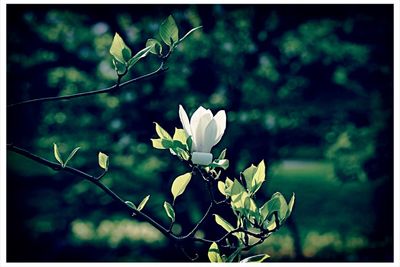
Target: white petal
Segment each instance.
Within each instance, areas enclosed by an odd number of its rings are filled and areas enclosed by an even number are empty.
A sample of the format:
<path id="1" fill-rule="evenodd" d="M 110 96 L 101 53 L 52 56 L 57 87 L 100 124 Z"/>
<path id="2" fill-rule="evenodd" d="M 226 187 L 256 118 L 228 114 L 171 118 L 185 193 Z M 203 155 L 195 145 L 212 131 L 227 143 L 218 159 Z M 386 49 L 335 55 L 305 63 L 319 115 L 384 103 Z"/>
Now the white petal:
<path id="1" fill-rule="evenodd" d="M 179 116 L 183 127 L 187 135 L 190 136 L 192 135 L 191 131 L 190 122 L 189 124 L 189 119 L 186 112 L 182 106 L 183 105 L 179 105 Z"/>
<path id="2" fill-rule="evenodd" d="M 214 144 L 215 145 L 220 141 L 223 135 L 226 128 L 226 114 L 224 110 L 220 110 L 214 117 L 215 122 L 216 120 L 217 128 L 217 133 L 216 138 Z"/>
<path id="3" fill-rule="evenodd" d="M 211 121 L 212 119 L 212 113 L 210 112 L 205 112 L 199 119 L 199 120 L 195 127 L 194 128 L 192 124 L 192 131 L 196 144 L 196 150 L 192 150 L 194 151 L 201 152 L 210 152 L 205 150 L 206 148 L 204 147 L 205 133 L 207 127 Z"/>
<path id="4" fill-rule="evenodd" d="M 202 152 L 210 152 L 212 148 L 215 144 L 215 142 L 217 134 L 217 124 L 215 120 L 213 118 L 207 126 L 205 130 L 202 142 L 203 145 L 202 150 L 203 148 Z"/>

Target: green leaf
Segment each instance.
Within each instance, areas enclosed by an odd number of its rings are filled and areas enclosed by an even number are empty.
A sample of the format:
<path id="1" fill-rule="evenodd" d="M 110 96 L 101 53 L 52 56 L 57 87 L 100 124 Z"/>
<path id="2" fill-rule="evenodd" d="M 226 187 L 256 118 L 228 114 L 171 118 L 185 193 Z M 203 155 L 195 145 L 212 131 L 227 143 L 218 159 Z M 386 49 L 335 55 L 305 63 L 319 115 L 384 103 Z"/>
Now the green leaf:
<path id="1" fill-rule="evenodd" d="M 178 141 L 184 145 L 185 146 L 187 138 L 187 137 L 186 133 L 184 129 L 175 128 L 175 133 L 174 131 L 173 139 L 174 141 Z M 185 148 L 184 146 L 183 148 Z"/>
<path id="2" fill-rule="evenodd" d="M 131 58 L 128 62 L 128 68 L 130 68 L 136 64 L 140 59 L 146 57 L 148 53 L 149 53 L 152 48 L 151 46 L 149 47 L 145 47 L 145 48 L 141 50 Z"/>
<path id="3" fill-rule="evenodd" d="M 218 181 L 217 186 L 218 189 L 220 193 L 224 195 L 224 196 L 228 196 L 227 195 L 225 191 L 225 183 L 221 181 Z"/>
<path id="4" fill-rule="evenodd" d="M 185 161 L 189 160 L 190 156 L 188 152 L 185 150 L 179 147 L 176 147 L 173 149 L 177 152 L 175 153 L 184 160 L 187 160 Z"/>
<path id="5" fill-rule="evenodd" d="M 125 204 L 132 208 L 136 210 L 137 209 L 135 205 L 136 204 L 134 204 L 130 201 L 125 201 Z"/>
<path id="6" fill-rule="evenodd" d="M 258 165 L 256 173 L 254 174 L 252 188 L 252 192 L 255 193 L 258 191 L 262 184 L 265 180 L 266 175 L 265 174 L 265 164 L 263 159 Z"/>
<path id="7" fill-rule="evenodd" d="M 99 166 L 105 170 L 106 171 L 108 170 L 109 162 L 109 157 L 105 154 L 101 152 L 99 152 L 98 156 L 98 160 Z"/>
<path id="8" fill-rule="evenodd" d="M 183 36 L 179 41 L 179 43 L 183 41 L 185 39 L 192 33 L 197 30 L 203 27 L 204 26 L 200 26 L 196 27 L 192 29 Z"/>
<path id="9" fill-rule="evenodd" d="M 208 257 L 211 263 L 216 263 L 223 262 L 223 259 L 221 258 L 218 246 L 215 242 L 213 242 L 210 247 L 208 251 Z"/>
<path id="10" fill-rule="evenodd" d="M 174 45 L 179 39 L 179 32 L 178 28 L 174 19 L 170 14 L 167 19 L 160 25 L 159 32 L 160 36 L 165 43 L 170 47 Z"/>
<path id="11" fill-rule="evenodd" d="M 264 261 L 269 258 L 270 258 L 270 256 L 266 254 L 258 254 L 260 255 L 256 255 L 254 256 L 248 257 L 240 261 L 240 263 L 259 262 L 257 263 L 259 263 Z"/>
<path id="12" fill-rule="evenodd" d="M 218 158 L 220 160 L 225 159 L 226 155 L 227 148 L 226 150 L 226 148 L 222 150 Z"/>
<path id="13" fill-rule="evenodd" d="M 112 60 L 114 67 L 115 71 L 119 74 L 120 74 L 124 73 L 127 67 L 127 66 L 114 59 Z"/>
<path id="14" fill-rule="evenodd" d="M 62 165 L 63 168 L 64 166 L 64 164 L 59 151 L 58 148 L 57 144 L 55 143 L 53 143 L 54 156 L 58 162 Z"/>
<path id="15" fill-rule="evenodd" d="M 252 164 L 252 165 L 243 171 L 243 173 L 242 173 L 245 179 L 246 183 L 246 187 L 250 193 L 251 191 L 251 190 L 253 182 L 253 178 L 257 170 L 257 168 L 256 166 Z"/>
<path id="16" fill-rule="evenodd" d="M 191 151 L 192 145 L 192 141 L 193 143 L 192 138 L 191 136 L 188 136 L 186 142 L 187 147 L 188 151 Z"/>
<path id="17" fill-rule="evenodd" d="M 218 215 L 216 214 L 214 214 L 215 219 L 216 223 L 226 230 L 228 232 L 230 232 L 234 230 L 234 227 L 228 222 Z"/>
<path id="18" fill-rule="evenodd" d="M 270 218 L 274 212 L 278 212 L 278 217 L 280 224 L 285 219 L 288 211 L 288 206 L 286 201 L 282 194 L 278 192 L 277 192 L 272 195 L 271 199 L 264 204 L 259 210 L 259 212 L 261 215 L 261 220 L 264 221 Z"/>
<path id="19" fill-rule="evenodd" d="M 164 205 L 163 205 L 167 215 L 171 220 L 173 223 L 175 220 L 175 212 L 171 204 L 166 201 L 165 200 Z"/>
<path id="20" fill-rule="evenodd" d="M 225 181 L 225 192 L 227 196 L 231 196 L 231 193 L 233 185 L 234 182 L 230 179 L 227 177 Z"/>
<path id="21" fill-rule="evenodd" d="M 171 192 L 175 201 L 176 198 L 184 192 L 187 186 L 191 179 L 192 174 L 189 172 L 175 178 L 175 180 L 174 180 L 171 188 Z"/>
<path id="22" fill-rule="evenodd" d="M 161 139 L 171 140 L 172 142 L 172 138 L 168 132 L 161 127 L 158 123 L 154 122 L 156 126 L 156 131 L 158 135 Z"/>
<path id="23" fill-rule="evenodd" d="M 152 39 L 148 39 L 146 43 L 146 47 L 151 47 L 150 52 L 150 53 L 158 55 L 161 55 L 162 53 L 162 46 L 160 42 L 158 40 L 154 39 L 150 38 Z"/>
<path id="24" fill-rule="evenodd" d="M 217 168 L 217 167 L 221 168 L 225 170 L 229 167 L 229 160 L 227 159 L 218 159 L 214 160 L 210 165 L 207 165 L 212 168 Z"/>
<path id="25" fill-rule="evenodd" d="M 140 211 L 144 208 L 150 197 L 150 195 L 147 195 L 140 203 L 138 206 L 137 210 Z"/>
<path id="26" fill-rule="evenodd" d="M 64 164 L 63 165 L 64 168 L 67 164 L 74 156 L 80 148 L 81 147 L 76 147 L 69 155 L 66 160 Z"/>
<path id="27" fill-rule="evenodd" d="M 118 33 L 115 33 L 109 53 L 118 61 L 121 63 L 125 64 L 131 58 L 132 54 L 130 48 L 126 45 L 124 41 Z"/>

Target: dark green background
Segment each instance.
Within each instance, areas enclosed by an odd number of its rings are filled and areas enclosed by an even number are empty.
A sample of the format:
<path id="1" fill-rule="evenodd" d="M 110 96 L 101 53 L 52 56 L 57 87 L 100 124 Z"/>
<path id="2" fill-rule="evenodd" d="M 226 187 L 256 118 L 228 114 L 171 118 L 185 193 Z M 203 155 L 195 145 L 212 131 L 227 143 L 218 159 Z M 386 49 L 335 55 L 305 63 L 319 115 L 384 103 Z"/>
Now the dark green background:
<path id="1" fill-rule="evenodd" d="M 181 36 L 195 26 L 203 25 L 203 29 L 196 32 L 181 44 L 168 61 L 169 71 L 152 79 L 126 87 L 112 95 L 99 95 L 62 102 L 51 102 L 7 110 L 7 141 L 54 161 L 51 144 L 57 143 L 64 155 L 79 145 L 81 149 L 69 165 L 95 175 L 102 172 L 97 163 L 97 152 L 102 151 L 110 155 L 110 172 L 102 181 L 124 198 L 137 203 L 148 194 L 152 194 L 145 210 L 165 225 L 169 222 L 162 208 L 163 200 L 171 200 L 170 187 L 173 178 L 187 170 L 166 151 L 152 149 L 150 139 L 155 136 L 153 122 L 157 121 L 170 132 L 179 126 L 178 105 L 182 104 L 190 114 L 200 105 L 214 110 L 226 109 L 228 119 L 226 132 L 220 144 L 214 149 L 215 155 L 227 146 L 231 167 L 225 174 L 232 178 L 249 165 L 265 158 L 268 169 L 267 181 L 257 198 L 260 204 L 277 190 L 288 198 L 295 191 L 297 199 L 292 217 L 282 229 L 249 254 L 270 253 L 272 261 L 393 261 L 393 5 L 147 5 L 7 5 L 7 104 L 39 97 L 63 95 L 87 91 L 112 85 L 116 79 L 108 52 L 114 33 L 118 31 L 134 52 L 143 48 L 147 38 L 157 37 L 158 26 L 169 14 L 173 14 L 179 26 Z M 123 212 L 110 198 L 90 183 L 63 173 L 57 173 L 8 151 L 7 158 L 7 261 L 183 261 L 185 257 L 156 230 Z M 207 193 L 201 181 L 193 179 L 177 204 L 178 232 L 186 233 L 200 218 L 208 205 Z M 130 77 L 147 73 L 157 68 L 157 57 L 149 56 L 131 69 Z M 206 237 L 220 236 L 223 232 L 211 219 L 205 231 Z M 200 248 L 202 262 L 207 260 L 204 246 Z"/>

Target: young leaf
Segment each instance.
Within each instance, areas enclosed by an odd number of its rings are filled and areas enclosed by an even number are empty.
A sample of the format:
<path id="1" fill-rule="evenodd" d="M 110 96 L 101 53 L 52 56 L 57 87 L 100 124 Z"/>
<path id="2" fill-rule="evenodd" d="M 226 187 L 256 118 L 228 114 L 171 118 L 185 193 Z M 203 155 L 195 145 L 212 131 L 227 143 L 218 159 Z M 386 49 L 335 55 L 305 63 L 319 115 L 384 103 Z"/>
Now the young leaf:
<path id="1" fill-rule="evenodd" d="M 125 201 L 125 204 L 132 208 L 136 210 L 137 209 L 135 205 L 130 201 Z"/>
<path id="2" fill-rule="evenodd" d="M 255 174 L 254 173 L 253 182 L 251 188 L 253 193 L 256 193 L 259 189 L 264 181 L 265 181 L 265 165 L 264 160 L 262 160 L 257 167 L 257 170 Z"/>
<path id="3" fill-rule="evenodd" d="M 211 263 L 216 263 L 223 262 L 223 259 L 221 258 L 218 246 L 215 242 L 213 242 L 210 247 L 208 251 L 208 257 Z"/>
<path id="4" fill-rule="evenodd" d="M 197 30 L 203 27 L 204 26 L 200 26 L 196 27 L 192 29 L 183 36 L 179 41 L 179 43 L 183 41 L 185 39 L 192 33 Z"/>
<path id="5" fill-rule="evenodd" d="M 214 214 L 215 219 L 216 223 L 226 230 L 228 232 L 230 232 L 234 230 L 234 227 L 228 222 L 218 215 L 216 214 Z"/>
<path id="6" fill-rule="evenodd" d="M 165 201 L 163 205 L 167 215 L 171 220 L 173 223 L 175 220 L 175 213 L 173 208 L 171 204 Z"/>
<path id="7" fill-rule="evenodd" d="M 131 58 L 128 62 L 128 68 L 130 68 L 136 64 L 140 59 L 146 57 L 148 53 L 149 53 L 152 48 L 150 45 L 149 47 L 145 47 L 145 48 L 141 50 Z"/>
<path id="8" fill-rule="evenodd" d="M 150 195 L 147 195 L 140 203 L 138 206 L 137 210 L 140 211 L 144 208 L 150 197 Z"/>
<path id="9" fill-rule="evenodd" d="M 156 131 L 158 135 L 161 139 L 165 139 L 173 141 L 172 140 L 172 138 L 168 132 L 161 127 L 158 123 L 154 122 L 156 126 Z"/>
<path id="10" fill-rule="evenodd" d="M 159 33 L 162 39 L 167 45 L 171 47 L 174 44 L 179 40 L 179 32 L 178 28 L 174 19 L 170 14 L 167 19 L 161 24 L 159 29 Z"/>
<path id="11" fill-rule="evenodd" d="M 149 52 L 157 55 L 161 55 L 162 53 L 162 46 L 160 42 L 158 40 L 154 39 L 148 39 L 146 43 L 146 47 L 152 47 Z"/>
<path id="12" fill-rule="evenodd" d="M 64 168 L 67 164 L 69 160 L 70 161 L 76 153 L 80 148 L 81 147 L 76 147 L 69 155 L 65 162 L 64 162 L 63 166 Z"/>
<path id="13" fill-rule="evenodd" d="M 226 148 L 222 150 L 218 158 L 220 160 L 225 159 L 226 155 L 227 148 L 226 150 Z"/>
<path id="14" fill-rule="evenodd" d="M 131 57 L 132 55 L 132 53 L 130 49 L 125 43 L 124 41 L 118 33 L 115 33 L 110 50 L 111 51 L 109 51 L 112 56 L 121 63 L 125 64 Z"/>
<path id="15" fill-rule="evenodd" d="M 112 62 L 113 62 L 114 67 L 115 71 L 119 74 L 121 74 L 125 72 L 127 67 L 126 66 L 126 65 L 121 63 L 113 58 Z"/>
<path id="16" fill-rule="evenodd" d="M 217 186 L 218 189 L 220 193 L 224 195 L 225 196 L 227 195 L 225 191 L 225 183 L 221 181 L 218 181 Z"/>
<path id="17" fill-rule="evenodd" d="M 53 145 L 54 155 L 57 161 L 64 167 L 64 164 L 59 151 L 58 148 L 57 144 L 55 143 L 53 143 Z"/>
<path id="18" fill-rule="evenodd" d="M 251 194 L 252 192 L 252 190 L 251 190 L 253 182 L 254 176 L 257 170 L 257 167 L 252 164 L 251 165 L 251 166 L 244 170 L 243 173 L 242 173 L 245 179 L 246 183 L 246 187 Z"/>
<path id="19" fill-rule="evenodd" d="M 99 166 L 105 170 L 106 171 L 108 170 L 109 162 L 109 157 L 105 154 L 101 152 L 99 152 L 98 156 L 98 160 Z"/>
<path id="20" fill-rule="evenodd" d="M 238 248 L 227 258 L 226 262 L 233 262 L 233 261 L 242 250 L 243 249 L 243 245 L 241 243 Z"/>
<path id="21" fill-rule="evenodd" d="M 192 174 L 189 172 L 175 178 L 171 188 L 171 192 L 175 201 L 176 198 L 184 192 L 187 186 L 191 179 Z"/>
<path id="22" fill-rule="evenodd" d="M 174 131 L 173 139 L 174 141 L 178 141 L 183 145 L 183 149 L 186 148 L 184 147 L 186 143 L 187 137 L 186 133 L 184 129 L 181 129 L 175 128 L 175 133 Z"/>
<path id="23" fill-rule="evenodd" d="M 218 167 L 223 169 L 226 170 L 229 166 L 229 160 L 227 159 L 217 159 L 213 161 L 209 166 L 209 167 L 214 168 Z"/>
<path id="24" fill-rule="evenodd" d="M 270 257 L 269 255 L 265 254 L 260 254 L 258 255 L 253 256 L 249 257 L 248 257 L 240 261 L 240 263 L 259 262 L 257 263 L 259 263 L 264 261 Z"/>

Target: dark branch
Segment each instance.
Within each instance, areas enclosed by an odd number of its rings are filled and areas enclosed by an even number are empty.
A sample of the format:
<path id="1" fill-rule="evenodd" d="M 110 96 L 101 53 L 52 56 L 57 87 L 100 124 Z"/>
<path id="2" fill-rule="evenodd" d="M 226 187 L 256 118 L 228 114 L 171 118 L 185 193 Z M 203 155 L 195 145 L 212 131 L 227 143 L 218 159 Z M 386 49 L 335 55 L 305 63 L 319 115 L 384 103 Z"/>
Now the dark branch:
<path id="1" fill-rule="evenodd" d="M 64 171 L 83 178 L 89 181 L 97 186 L 102 189 L 105 193 L 109 195 L 123 207 L 136 215 L 140 218 L 149 223 L 163 234 L 172 241 L 176 242 L 178 239 L 176 236 L 168 232 L 168 230 L 166 229 L 157 222 L 150 217 L 144 213 L 126 204 L 124 200 L 109 188 L 105 185 L 100 182 L 98 177 L 93 176 L 77 169 L 67 166 L 63 168 L 61 166 L 59 163 L 53 162 L 36 155 L 24 149 L 22 149 L 11 144 L 7 144 L 7 149 L 14 152 L 33 160 L 41 164 L 51 168 L 57 171 Z"/>
<path id="2" fill-rule="evenodd" d="M 157 75 L 167 70 L 164 66 L 165 61 L 163 60 L 157 70 L 147 74 L 134 78 L 123 83 L 120 83 L 122 76 L 120 75 L 118 76 L 118 80 L 116 84 L 110 87 L 81 93 L 74 94 L 62 96 L 51 97 L 47 97 L 35 99 L 28 100 L 8 105 L 7 108 L 12 108 L 28 104 L 35 104 L 52 101 L 67 100 L 82 97 L 98 94 L 109 93 L 126 86 L 132 83 L 140 81 Z"/>

